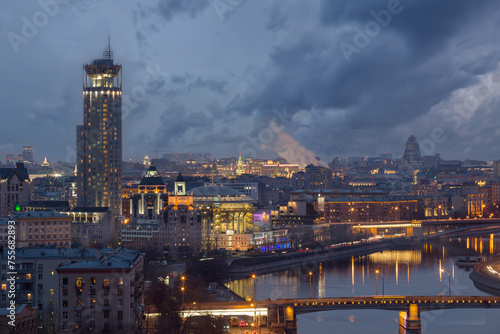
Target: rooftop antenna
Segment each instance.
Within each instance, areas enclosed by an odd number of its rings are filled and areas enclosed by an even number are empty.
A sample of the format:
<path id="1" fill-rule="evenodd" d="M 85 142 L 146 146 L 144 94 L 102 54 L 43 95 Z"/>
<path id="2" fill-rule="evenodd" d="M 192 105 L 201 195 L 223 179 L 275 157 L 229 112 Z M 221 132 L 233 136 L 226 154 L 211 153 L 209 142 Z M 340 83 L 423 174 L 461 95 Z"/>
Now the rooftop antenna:
<path id="1" fill-rule="evenodd" d="M 110 34 L 108 34 L 108 46 L 105 50 L 103 54 L 103 58 L 109 60 L 113 60 L 113 54 L 111 50 L 110 43 Z"/>

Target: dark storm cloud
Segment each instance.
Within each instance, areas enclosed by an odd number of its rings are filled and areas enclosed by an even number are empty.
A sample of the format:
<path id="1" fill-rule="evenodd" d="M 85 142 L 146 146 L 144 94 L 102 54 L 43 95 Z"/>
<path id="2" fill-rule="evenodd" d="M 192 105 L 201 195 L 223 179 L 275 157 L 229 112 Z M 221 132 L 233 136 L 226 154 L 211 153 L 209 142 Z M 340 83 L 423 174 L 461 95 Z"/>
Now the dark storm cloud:
<path id="1" fill-rule="evenodd" d="M 498 11 L 495 0 L 472 4 L 468 1 L 439 2 L 431 1 L 401 1 L 401 13 L 393 16 L 391 22 L 358 53 L 352 55 L 352 63 L 347 62 L 338 46 L 344 40 L 354 45 L 353 38 L 356 33 L 350 29 L 356 26 L 363 28 L 366 23 L 373 19 L 369 11 L 379 11 L 387 8 L 387 1 L 369 2 L 342 2 L 325 0 L 321 2 L 320 20 L 328 29 L 342 31 L 338 39 L 327 39 L 328 34 L 317 34 L 306 31 L 273 48 L 269 54 L 269 64 L 259 82 L 241 98 L 235 99 L 230 108 L 245 113 L 258 109 L 261 123 L 265 123 L 271 110 L 285 105 L 292 116 L 302 110 L 344 110 L 343 115 L 329 121 L 319 114 L 307 127 L 302 124 L 288 129 L 290 133 L 298 131 L 302 143 L 321 152 L 332 153 L 332 143 L 341 138 L 353 144 L 353 138 L 357 138 L 358 144 L 357 150 L 374 153 L 385 148 L 372 146 L 372 138 L 391 131 L 399 126 L 406 125 L 427 114 L 432 106 L 448 98 L 453 91 L 477 83 L 477 76 L 496 69 L 500 56 L 491 35 L 488 24 Z M 426 129 L 415 129 L 419 134 L 424 134 Z M 346 150 L 339 149 L 338 153 L 349 154 Z"/>
<path id="2" fill-rule="evenodd" d="M 184 76 L 174 75 L 171 78 L 171 82 L 178 85 L 184 85 L 186 81 L 186 78 Z"/>
<path id="3" fill-rule="evenodd" d="M 228 82 L 224 80 L 208 79 L 203 79 L 199 77 L 193 82 L 193 83 L 189 84 L 189 89 L 200 88 L 205 88 L 219 94 L 223 94 L 225 92 L 225 88 L 228 83 Z"/>
<path id="4" fill-rule="evenodd" d="M 192 18 L 194 18 L 199 14 L 205 10 L 209 5 L 209 1 L 205 0 L 160 0 L 158 6 L 159 13 L 164 17 L 167 21 L 179 14 L 187 15 Z"/>
<path id="5" fill-rule="evenodd" d="M 499 73 L 500 47 L 498 40 L 500 4 L 492 0 L 477 1 L 383 0 L 369 1 L 289 0 L 285 1 L 157 0 L 142 2 L 123 0 L 118 8 L 112 1 L 73 2 L 60 8 L 59 12 L 14 52 L 6 36 L 10 31 L 23 36 L 23 16 L 32 21 L 33 14 L 43 11 L 38 3 L 10 2 L 0 14 L 1 55 L 0 97 L 5 111 L 3 124 L 15 124 L 21 116 L 30 130 L 23 133 L 4 125 L 0 130 L 0 161 L 14 144 L 27 145 L 37 142 L 37 151 L 56 152 L 49 159 L 64 158 L 65 150 L 59 143 L 75 143 L 75 126 L 82 122 L 81 65 L 101 54 L 110 32 L 116 61 L 123 64 L 124 157 L 142 156 L 151 149 L 211 151 L 219 156 L 237 155 L 241 143 L 258 139 L 271 120 L 278 119 L 284 133 L 328 162 L 335 155 L 373 155 L 388 151 L 400 156 L 408 135 L 415 134 L 424 143 L 437 128 L 444 130 L 446 139 L 435 144 L 434 152 L 450 158 L 472 156 L 497 159 L 500 155 L 494 143 L 500 141 L 500 119 L 498 115 L 500 87 L 487 90 L 489 94 L 477 96 L 477 106 L 471 111 L 463 111 L 463 106 L 486 74 Z M 366 38 L 363 45 L 359 45 L 359 31 L 366 35 L 367 26 L 378 22 L 373 13 L 380 15 L 395 3 L 399 9 L 386 24 Z M 226 16 L 213 3 L 231 5 Z M 163 80 L 156 86 L 152 80 L 150 68 Z M 341 48 L 342 43 L 352 46 L 350 55 Z M 52 140 L 51 133 L 62 136 Z"/>
<path id="6" fill-rule="evenodd" d="M 285 28 L 286 22 L 287 24 L 288 17 L 286 12 L 285 9 L 277 5 L 274 5 L 269 11 L 268 15 L 268 19 L 265 27 L 270 30 L 273 31 L 277 31 L 281 29 Z"/>
<path id="7" fill-rule="evenodd" d="M 385 0 L 358 2 L 342 2 L 321 0 L 321 19 L 323 23 L 335 26 L 341 25 L 356 25 L 363 29 L 368 22 L 374 19 L 373 13 L 379 13 L 388 9 L 389 4 L 393 4 L 399 13 L 392 15 L 390 22 L 384 29 L 396 32 L 403 35 L 407 45 L 411 50 L 411 55 L 418 57 L 423 57 L 431 55 L 447 47 L 446 42 L 449 38 L 458 34 L 463 30 L 467 31 L 474 24 L 487 16 L 491 15 L 490 11 L 497 12 L 497 1 L 493 0 L 480 1 L 473 4 L 468 0 L 446 1 L 437 1 Z"/>

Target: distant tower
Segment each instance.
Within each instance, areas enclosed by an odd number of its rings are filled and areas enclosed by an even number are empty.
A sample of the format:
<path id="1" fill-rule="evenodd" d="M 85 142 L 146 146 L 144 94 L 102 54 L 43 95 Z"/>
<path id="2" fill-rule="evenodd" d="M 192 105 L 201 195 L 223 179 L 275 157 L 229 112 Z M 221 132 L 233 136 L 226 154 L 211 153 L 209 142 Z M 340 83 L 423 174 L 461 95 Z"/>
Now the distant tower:
<path id="1" fill-rule="evenodd" d="M 185 181 L 181 174 L 180 172 L 175 182 L 174 195 L 179 196 L 185 196 L 186 194 L 186 190 Z"/>
<path id="2" fill-rule="evenodd" d="M 50 165 L 48 161 L 47 162 L 47 157 L 45 157 L 44 162 L 42 162 L 41 166 L 44 167 L 49 167 Z"/>
<path id="3" fill-rule="evenodd" d="M 142 163 L 144 165 L 147 167 L 149 167 L 151 165 L 151 161 L 149 157 L 147 156 L 149 155 L 146 155 L 143 160 Z"/>
<path id="4" fill-rule="evenodd" d="M 114 64 L 112 51 L 109 43 L 107 48 L 104 52 L 102 59 L 95 59 L 89 64 L 83 65 L 83 115 L 84 120 L 83 125 L 77 126 L 77 160 L 78 206 L 89 207 L 110 207 L 115 214 L 121 214 L 122 140 L 122 84 L 121 65 Z"/>
<path id="5" fill-rule="evenodd" d="M 215 157 L 212 165 L 212 168 L 216 176 L 217 175 L 218 175 L 219 172 L 217 160 Z"/>
<path id="6" fill-rule="evenodd" d="M 422 156 L 421 158 L 421 153 L 419 148 L 419 144 L 417 138 L 413 135 L 408 138 L 406 145 L 406 147 L 405 152 L 403 156 L 403 163 L 410 165 L 417 165 L 420 163 Z"/>
<path id="7" fill-rule="evenodd" d="M 243 166 L 243 162 L 241 157 L 241 153 L 240 152 L 239 158 L 237 164 L 236 174 L 239 175 L 241 175 L 245 173 L 245 167 Z"/>
<path id="8" fill-rule="evenodd" d="M 28 165 L 33 164 L 34 160 L 33 159 L 33 147 L 31 146 L 24 146 L 23 149 L 23 162 Z"/>
<path id="9" fill-rule="evenodd" d="M 6 153 L 6 164 L 9 165 L 14 165 L 14 155 L 12 153 L 8 153 L 7 155 Z"/>

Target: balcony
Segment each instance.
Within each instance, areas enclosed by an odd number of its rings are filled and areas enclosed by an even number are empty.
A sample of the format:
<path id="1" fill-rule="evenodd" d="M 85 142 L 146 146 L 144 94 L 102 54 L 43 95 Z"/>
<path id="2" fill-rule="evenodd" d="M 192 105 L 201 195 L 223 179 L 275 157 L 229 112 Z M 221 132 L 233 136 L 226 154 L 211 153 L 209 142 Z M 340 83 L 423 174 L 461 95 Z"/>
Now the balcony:
<path id="1" fill-rule="evenodd" d="M 79 312 L 83 311 L 84 307 L 85 308 L 84 304 L 80 305 L 75 306 L 75 311 Z"/>

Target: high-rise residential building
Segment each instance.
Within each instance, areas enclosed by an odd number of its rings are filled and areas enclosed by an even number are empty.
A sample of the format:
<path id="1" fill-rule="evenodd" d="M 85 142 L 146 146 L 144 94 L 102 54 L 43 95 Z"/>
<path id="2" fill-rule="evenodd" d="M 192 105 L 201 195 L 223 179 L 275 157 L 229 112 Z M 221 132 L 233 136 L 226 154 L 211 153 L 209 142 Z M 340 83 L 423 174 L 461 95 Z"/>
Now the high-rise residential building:
<path id="1" fill-rule="evenodd" d="M 9 165 L 13 165 L 14 163 L 14 155 L 12 153 L 8 153 L 7 155 L 6 153 L 6 164 Z"/>
<path id="2" fill-rule="evenodd" d="M 83 65 L 83 109 L 83 125 L 77 126 L 77 159 L 78 207 L 110 207 L 114 214 L 121 214 L 122 136 L 122 84 L 121 65 L 114 63 L 111 49 L 109 44 L 101 59 L 95 59 L 89 64 Z"/>
<path id="3" fill-rule="evenodd" d="M 32 164 L 34 163 L 33 156 L 33 147 L 31 146 L 24 146 L 22 156 L 23 154 L 23 162 L 28 164 Z"/>

